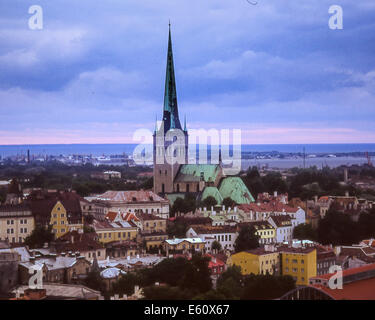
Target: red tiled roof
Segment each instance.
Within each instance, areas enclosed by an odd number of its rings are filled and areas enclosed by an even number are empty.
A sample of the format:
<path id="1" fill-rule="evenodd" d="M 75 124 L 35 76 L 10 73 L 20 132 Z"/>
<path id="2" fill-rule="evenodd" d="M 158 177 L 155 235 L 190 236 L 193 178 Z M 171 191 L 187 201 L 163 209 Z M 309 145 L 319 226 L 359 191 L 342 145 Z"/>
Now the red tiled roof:
<path id="1" fill-rule="evenodd" d="M 371 264 L 369 264 L 362 266 L 354 268 L 343 270 L 343 277 L 345 277 L 347 276 L 372 270 L 375 270 L 375 263 Z M 311 278 L 312 279 L 321 279 L 328 280 L 335 274 L 333 273 L 329 274 L 325 274 L 321 275 Z"/>
<path id="2" fill-rule="evenodd" d="M 214 267 L 226 266 L 225 265 L 225 263 L 219 259 L 213 256 L 214 255 L 207 254 L 205 255 L 211 259 L 208 264 L 208 268 L 210 268 L 210 269 Z M 213 259 L 216 259 L 216 262 L 213 261 Z"/>
<path id="3" fill-rule="evenodd" d="M 366 279 L 344 284 L 342 289 L 331 289 L 322 285 L 311 285 L 323 291 L 329 295 L 336 300 L 375 300 L 375 278 L 369 278 L 371 279 Z"/>
<path id="4" fill-rule="evenodd" d="M 106 201 L 110 201 L 126 203 L 153 202 L 166 202 L 169 201 L 159 196 L 153 192 L 148 190 L 134 190 L 130 191 L 108 191 L 96 197 L 99 200 Z"/>
<path id="5" fill-rule="evenodd" d="M 257 202 L 259 203 L 242 204 L 237 207 L 245 212 L 251 212 L 249 211 L 258 212 L 280 212 L 293 213 L 297 212 L 299 208 L 292 207 L 288 205 L 276 201 L 272 201 L 267 203 L 263 203 Z"/>
<path id="6" fill-rule="evenodd" d="M 118 213 L 116 212 L 111 211 L 107 213 L 105 217 L 107 218 L 112 222 L 114 221 L 117 216 Z"/>
<path id="7" fill-rule="evenodd" d="M 236 231 L 236 227 L 234 226 L 215 226 L 197 225 L 191 225 L 190 227 L 198 234 L 209 234 L 228 233 L 235 233 Z"/>

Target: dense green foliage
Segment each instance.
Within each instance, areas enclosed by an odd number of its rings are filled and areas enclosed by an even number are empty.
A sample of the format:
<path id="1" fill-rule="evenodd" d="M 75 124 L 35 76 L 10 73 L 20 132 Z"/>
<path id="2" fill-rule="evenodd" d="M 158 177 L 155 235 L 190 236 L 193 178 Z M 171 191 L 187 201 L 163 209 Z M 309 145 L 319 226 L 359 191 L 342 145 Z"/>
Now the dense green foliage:
<path id="1" fill-rule="evenodd" d="M 222 204 L 227 208 L 234 208 L 236 204 L 230 197 L 226 197 L 225 199 L 224 197 Z"/>
<path id="2" fill-rule="evenodd" d="M 45 243 L 49 243 L 54 239 L 54 235 L 52 232 L 52 225 L 47 228 L 45 228 L 41 226 L 36 226 L 34 230 L 32 231 L 30 235 L 25 238 L 25 245 L 27 245 L 31 248 L 42 248 Z"/>
<path id="3" fill-rule="evenodd" d="M 274 276 L 267 274 L 265 275 L 251 275 L 247 277 L 244 283 L 244 288 L 242 292 L 241 299 L 246 300 L 263 300 L 276 299 L 280 297 L 289 291 L 295 289 L 295 283 L 294 279 L 290 276 Z"/>
<path id="4" fill-rule="evenodd" d="M 82 196 L 86 196 L 92 193 L 102 193 L 108 190 L 131 190 L 143 188 L 146 189 L 152 188 L 153 181 L 152 178 L 139 179 L 136 175 L 141 172 L 151 172 L 152 168 L 141 166 L 111 166 L 105 165 L 95 166 L 91 164 L 87 164 L 79 166 L 69 166 L 56 161 L 38 165 L 34 164 L 23 165 L 9 164 L 0 166 L 0 178 L 5 179 L 18 178 L 22 183 L 22 188 L 31 188 L 31 187 L 62 190 L 73 189 Z M 122 179 L 116 179 L 104 180 L 90 178 L 92 173 L 105 171 L 112 170 L 121 172 Z M 127 182 L 127 180 L 136 180 L 136 182 Z"/>
<path id="5" fill-rule="evenodd" d="M 324 167 L 321 170 L 316 167 L 311 167 L 306 169 L 294 168 L 290 170 L 291 175 L 284 180 L 279 172 L 270 172 L 261 177 L 256 167 L 250 167 L 242 178 L 244 182 L 255 198 L 259 193 L 266 192 L 271 194 L 275 191 L 282 193 L 287 192 L 290 198 L 295 197 L 299 197 L 303 200 L 310 199 L 316 195 L 320 196 L 324 195 L 343 196 L 347 190 L 352 195 L 370 197 L 374 198 L 375 194 L 375 190 L 361 190 L 349 185 L 343 185 L 339 183 L 343 181 L 344 171 L 343 167 L 334 168 Z M 349 170 L 349 176 L 362 178 L 365 177 L 375 177 L 375 168 L 363 166 L 351 166 Z"/>
<path id="6" fill-rule="evenodd" d="M 104 282 L 101 277 L 99 271 L 90 271 L 87 276 L 84 282 L 85 285 L 90 288 L 94 290 L 101 291 L 105 291 L 105 286 Z"/>
<path id="7" fill-rule="evenodd" d="M 235 251 L 237 252 L 254 249 L 258 247 L 259 247 L 259 237 L 255 234 L 256 232 L 255 228 L 253 226 L 249 225 L 245 225 L 241 227 L 239 234 L 236 240 L 234 245 L 235 247 Z"/>
<path id="8" fill-rule="evenodd" d="M 184 198 L 178 197 L 174 202 L 170 210 L 171 216 L 173 216 L 177 213 L 186 213 L 195 211 L 197 205 L 195 196 L 192 194 L 187 194 Z"/>
<path id="9" fill-rule="evenodd" d="M 332 209 L 329 210 L 324 218 L 320 220 L 317 230 L 312 229 L 310 225 L 306 224 L 295 227 L 294 232 L 294 238 L 301 239 L 306 239 L 319 242 L 323 244 L 342 245 L 350 245 L 358 243 L 362 240 L 375 237 L 375 209 L 361 213 L 357 222 L 352 220 L 350 216 Z"/>
<path id="10" fill-rule="evenodd" d="M 216 199 L 212 196 L 209 196 L 203 200 L 201 204 L 201 208 L 202 207 L 210 208 L 217 205 L 217 203 Z"/>
<path id="11" fill-rule="evenodd" d="M 145 299 L 154 299 L 158 292 L 162 297 L 173 296 L 176 298 L 191 298 L 195 295 L 209 291 L 212 286 L 208 264 L 209 258 L 196 254 L 189 260 L 182 258 L 178 258 L 174 259 L 170 258 L 165 259 L 154 267 L 150 269 L 146 269 L 138 270 L 136 273 L 123 275 L 113 287 L 113 293 L 126 294 L 130 294 L 134 292 L 134 286 L 139 285 L 144 288 Z M 162 286 L 155 286 L 155 283 L 160 283 Z M 175 296 L 171 292 L 176 294 Z"/>
<path id="12" fill-rule="evenodd" d="M 317 231 L 317 241 L 323 244 L 344 245 L 351 245 L 360 242 L 361 240 L 375 237 L 375 210 L 361 213 L 358 222 L 353 221 L 350 216 L 333 210 L 329 210 L 323 220 L 319 220 L 319 225 Z"/>

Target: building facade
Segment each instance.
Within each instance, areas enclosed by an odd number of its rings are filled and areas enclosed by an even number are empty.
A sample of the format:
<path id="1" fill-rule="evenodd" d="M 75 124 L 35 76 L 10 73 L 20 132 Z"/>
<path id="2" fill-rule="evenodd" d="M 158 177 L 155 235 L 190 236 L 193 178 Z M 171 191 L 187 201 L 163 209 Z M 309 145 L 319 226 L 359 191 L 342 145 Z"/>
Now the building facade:
<path id="1" fill-rule="evenodd" d="M 34 218 L 31 211 L 29 207 L 23 204 L 15 204 L 13 205 L 4 205 L 0 206 L 0 240 L 6 240 L 11 243 L 23 243 L 26 237 L 30 235 L 34 229 L 35 225 Z"/>

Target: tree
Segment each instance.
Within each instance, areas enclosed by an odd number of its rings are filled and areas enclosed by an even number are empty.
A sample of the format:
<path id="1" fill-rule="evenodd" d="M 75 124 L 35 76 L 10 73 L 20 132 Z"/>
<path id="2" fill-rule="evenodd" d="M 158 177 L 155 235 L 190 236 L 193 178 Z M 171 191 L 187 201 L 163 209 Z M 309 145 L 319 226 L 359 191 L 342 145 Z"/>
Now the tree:
<path id="1" fill-rule="evenodd" d="M 90 271 L 87 276 L 84 282 L 86 286 L 92 289 L 100 291 L 104 291 L 105 286 L 103 281 L 100 275 L 100 272 L 98 271 Z"/>
<path id="2" fill-rule="evenodd" d="M 167 232 L 169 236 L 169 237 L 173 237 L 182 238 L 186 236 L 186 233 L 188 229 L 188 226 L 186 222 L 182 220 L 177 220 L 173 222 L 167 224 Z"/>
<path id="3" fill-rule="evenodd" d="M 256 231 L 254 227 L 250 225 L 246 224 L 246 225 L 242 226 L 240 230 L 239 234 L 235 242 L 235 251 L 238 252 L 246 250 L 250 250 L 259 247 L 259 236 L 256 235 Z"/>
<path id="4" fill-rule="evenodd" d="M 293 231 L 293 238 L 301 240 L 310 240 L 314 241 L 317 239 L 317 235 L 315 230 L 312 228 L 311 224 L 301 224 L 297 226 L 296 226 Z"/>
<path id="5" fill-rule="evenodd" d="M 222 204 L 227 208 L 231 208 L 235 207 L 236 204 L 234 200 L 233 201 L 230 197 L 226 197 L 225 199 L 224 197 Z"/>
<path id="6" fill-rule="evenodd" d="M 208 291 L 212 288 L 212 281 L 210 276 L 210 272 L 208 266 L 209 258 L 203 256 L 199 254 L 195 254 L 189 262 L 190 262 L 187 269 L 184 274 L 181 283 L 180 288 L 187 289 L 193 292 L 200 293 L 204 293 Z"/>
<path id="7" fill-rule="evenodd" d="M 177 213 L 183 213 L 194 212 L 196 208 L 196 200 L 193 194 L 187 194 L 184 198 L 178 197 L 174 202 L 171 209 L 171 213 L 174 215 Z"/>
<path id="8" fill-rule="evenodd" d="M 222 247 L 219 241 L 215 240 L 215 242 L 214 240 L 211 247 L 212 251 L 219 251 L 223 248 Z"/>
<path id="9" fill-rule="evenodd" d="M 241 298 L 243 300 L 264 300 L 275 299 L 279 298 L 286 293 L 296 288 L 294 279 L 290 276 L 274 276 L 269 274 L 263 275 L 254 275 L 252 274 L 248 277 L 247 277 L 244 283 L 244 289 Z"/>
<path id="10" fill-rule="evenodd" d="M 213 196 L 209 196 L 202 201 L 202 206 L 208 208 L 210 208 L 217 205 L 217 201 Z"/>
<path id="11" fill-rule="evenodd" d="M 239 299 L 241 295 L 242 289 L 242 283 L 243 277 L 241 273 L 241 267 L 234 265 L 229 267 L 225 272 L 220 275 L 217 282 L 217 290 L 220 294 L 224 295 L 226 299 Z"/>
<path id="12" fill-rule="evenodd" d="M 136 275 L 138 274 L 132 273 L 128 273 L 126 274 L 121 276 L 118 281 L 113 284 L 113 288 L 112 290 L 114 294 L 118 294 L 122 295 L 127 294 L 125 295 L 130 295 L 134 293 L 134 288 L 135 286 L 140 284 L 140 277 Z"/>
<path id="13" fill-rule="evenodd" d="M 361 240 L 361 236 L 359 228 L 359 224 L 351 220 L 349 216 L 340 212 L 335 211 L 334 209 L 330 209 L 324 218 L 320 220 L 317 231 L 318 241 L 323 244 L 342 245 L 351 245 L 357 243 Z"/>
<path id="14" fill-rule="evenodd" d="M 25 244 L 29 246 L 31 248 L 36 248 L 41 247 L 46 243 L 50 243 L 53 239 L 54 241 L 54 235 L 52 232 L 52 225 L 47 228 L 46 228 L 42 226 L 37 226 L 32 232 L 30 235 L 25 238 Z"/>

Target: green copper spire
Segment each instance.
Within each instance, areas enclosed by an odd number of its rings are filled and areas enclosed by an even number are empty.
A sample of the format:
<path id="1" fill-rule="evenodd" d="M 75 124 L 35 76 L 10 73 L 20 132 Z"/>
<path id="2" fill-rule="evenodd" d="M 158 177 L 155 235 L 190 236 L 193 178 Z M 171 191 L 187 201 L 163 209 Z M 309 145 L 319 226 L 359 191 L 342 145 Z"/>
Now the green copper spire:
<path id="1" fill-rule="evenodd" d="M 163 118 L 165 133 L 170 129 L 182 129 L 181 126 L 178 114 L 177 98 L 175 78 L 173 57 L 172 46 L 171 34 L 170 23 L 169 24 L 169 31 L 168 52 L 167 57 L 166 78 L 165 83 L 164 106 Z"/>

